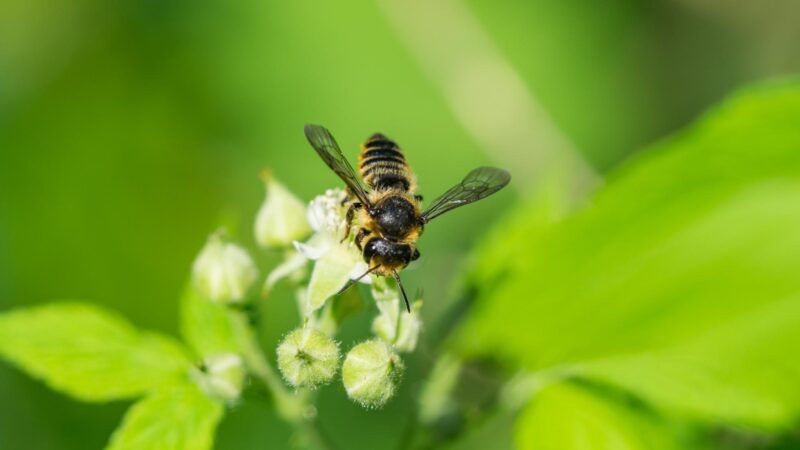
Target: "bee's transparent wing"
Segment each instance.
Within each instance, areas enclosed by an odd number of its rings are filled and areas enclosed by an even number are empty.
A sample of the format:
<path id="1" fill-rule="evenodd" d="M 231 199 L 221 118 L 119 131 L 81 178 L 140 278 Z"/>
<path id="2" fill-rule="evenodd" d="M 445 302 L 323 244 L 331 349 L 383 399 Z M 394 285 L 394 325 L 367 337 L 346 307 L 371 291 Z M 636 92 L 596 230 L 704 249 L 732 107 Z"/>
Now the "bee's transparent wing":
<path id="1" fill-rule="evenodd" d="M 421 215 L 422 222 L 427 223 L 444 213 L 464 205 L 478 201 L 498 191 L 507 185 L 510 180 L 510 174 L 506 170 L 489 167 L 480 167 L 469 172 L 461 182 L 451 188 L 435 200 Z"/>
<path id="2" fill-rule="evenodd" d="M 360 202 L 366 206 L 370 205 L 366 189 L 363 184 L 359 181 L 353 168 L 343 154 L 337 143 L 329 131 L 323 126 L 307 124 L 304 128 L 305 135 L 311 145 L 328 166 L 345 182 L 350 192 L 358 198 Z"/>

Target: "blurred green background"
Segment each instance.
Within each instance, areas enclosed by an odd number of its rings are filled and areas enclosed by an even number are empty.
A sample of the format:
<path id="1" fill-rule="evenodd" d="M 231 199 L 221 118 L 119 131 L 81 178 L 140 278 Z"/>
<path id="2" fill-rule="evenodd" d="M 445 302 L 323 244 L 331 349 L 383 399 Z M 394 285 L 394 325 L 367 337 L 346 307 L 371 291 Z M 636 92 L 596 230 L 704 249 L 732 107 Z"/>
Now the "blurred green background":
<path id="1" fill-rule="evenodd" d="M 302 127 L 307 121 L 327 125 L 354 159 L 360 142 L 377 130 L 397 139 L 418 174 L 422 193 L 432 199 L 477 164 L 509 165 L 509 155 L 484 146 L 456 112 L 447 84 L 407 37 L 416 30 L 392 15 L 407 7 L 401 2 L 318 2 L 198 1 L 0 0 L 0 308 L 4 309 L 62 299 L 88 300 L 119 311 L 139 326 L 177 334 L 177 301 L 192 261 L 208 234 L 222 224 L 253 249 L 252 223 L 264 192 L 257 173 L 266 167 L 305 200 L 338 182 L 303 140 Z M 474 17 L 493 46 L 487 50 L 510 65 L 538 103 L 601 177 L 643 146 L 682 127 L 734 89 L 750 82 L 800 71 L 800 4 L 792 0 L 745 3 L 728 0 L 614 1 L 550 0 L 496 2 L 471 0 L 457 4 Z M 437 322 L 453 299 L 453 280 L 468 252 L 496 219 L 528 194 L 525 167 L 514 166 L 515 189 L 431 225 L 421 242 L 424 264 L 404 276 L 411 290 L 424 289 L 426 332 L 422 348 L 413 356 L 399 395 L 382 411 L 365 411 L 347 400 L 340 385 L 324 387 L 319 405 L 321 425 L 341 448 L 394 448 L 401 440 L 415 403 L 411 393 L 428 367 Z M 128 404 L 90 405 L 69 400 L 2 362 L 0 366 L 0 449 L 86 449 L 102 447 Z M 218 431 L 218 449 L 283 448 L 291 431 L 275 417 L 267 400 L 253 398 L 227 416 Z M 297 321 L 290 293 L 281 291 L 261 306 L 264 347 L 269 350 Z M 443 34 L 456 33 L 435 3 L 411 2 L 404 14 L 440 21 Z M 369 310 L 347 325 L 342 338 L 346 343 L 367 335 Z M 517 142 L 513 160 L 534 160 L 545 142 Z M 262 268 L 276 263 L 279 255 L 261 251 Z M 487 81 L 474 95 L 489 95 L 498 87 Z M 466 37 L 459 53 L 475 51 Z"/>

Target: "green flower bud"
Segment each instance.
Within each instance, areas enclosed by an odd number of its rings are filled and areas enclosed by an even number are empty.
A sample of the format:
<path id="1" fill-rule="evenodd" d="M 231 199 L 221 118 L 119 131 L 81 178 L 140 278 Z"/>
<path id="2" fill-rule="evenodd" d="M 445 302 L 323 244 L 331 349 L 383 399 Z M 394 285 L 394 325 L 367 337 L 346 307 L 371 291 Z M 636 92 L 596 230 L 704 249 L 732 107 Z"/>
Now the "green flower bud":
<path id="1" fill-rule="evenodd" d="M 373 320 L 372 329 L 374 334 L 393 346 L 399 352 L 410 352 L 415 349 L 422 326 L 420 311 L 423 302 L 419 299 L 411 304 L 411 313 L 406 313 L 405 309 L 401 304 L 400 294 L 397 289 L 389 287 L 383 279 L 379 279 L 373 283 L 372 293 L 380 314 Z"/>
<path id="2" fill-rule="evenodd" d="M 377 408 L 383 406 L 394 394 L 404 367 L 398 355 L 394 353 L 389 345 L 378 339 L 373 339 L 357 345 L 347 354 L 342 370 L 342 379 L 349 397 L 367 408 Z"/>
<path id="3" fill-rule="evenodd" d="M 267 193 L 266 197 L 257 214 L 255 226 L 255 234 L 256 240 L 262 247 L 288 246 L 295 240 L 303 238 L 310 233 L 311 229 L 308 222 L 305 205 L 284 186 L 266 171 L 263 176 Z"/>
<path id="4" fill-rule="evenodd" d="M 238 355 L 233 353 L 227 353 L 205 358 L 201 368 L 193 372 L 193 376 L 195 380 L 204 392 L 210 396 L 227 402 L 232 403 L 239 399 L 244 384 L 246 372 L 244 366 L 242 358 Z"/>
<path id="5" fill-rule="evenodd" d="M 195 260 L 193 265 L 192 278 L 195 289 L 204 296 L 213 301 L 223 303 L 232 303 L 241 302 L 258 276 L 258 272 L 255 264 L 245 249 L 232 243 L 227 242 L 221 233 L 215 233 L 210 238 Z"/>
<path id="6" fill-rule="evenodd" d="M 337 343 L 328 336 L 317 329 L 307 327 L 296 329 L 288 334 L 277 348 L 277 357 L 278 366 L 285 380 L 292 386 L 313 388 L 330 381 L 336 373 L 339 366 L 339 351 Z"/>
<path id="7" fill-rule="evenodd" d="M 393 345 L 396 350 L 400 352 L 411 352 L 416 348 L 419 335 L 422 329 L 422 321 L 420 317 L 420 312 L 423 303 L 420 299 L 411 305 L 411 314 L 402 314 L 398 328 L 397 335 Z"/>

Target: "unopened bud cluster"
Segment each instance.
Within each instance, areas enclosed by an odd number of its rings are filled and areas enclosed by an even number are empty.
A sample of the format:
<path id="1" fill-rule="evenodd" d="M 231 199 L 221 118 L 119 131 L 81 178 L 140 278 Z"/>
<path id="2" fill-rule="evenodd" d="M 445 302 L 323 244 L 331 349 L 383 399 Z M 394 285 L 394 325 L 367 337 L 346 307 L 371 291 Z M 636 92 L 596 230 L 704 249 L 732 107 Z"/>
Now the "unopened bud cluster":
<path id="1" fill-rule="evenodd" d="M 255 226 L 255 234 L 256 240 L 262 247 L 278 247 L 291 245 L 293 241 L 305 237 L 311 230 L 306 217 L 306 209 L 304 204 L 285 187 L 266 171 L 263 176 L 267 193 L 265 200 L 257 214 Z"/>
<path id="2" fill-rule="evenodd" d="M 205 246 L 195 260 L 193 266 L 192 277 L 194 285 L 198 292 L 214 302 L 225 303 L 236 303 L 244 300 L 248 291 L 255 281 L 258 275 L 258 271 L 252 259 L 244 248 L 230 242 L 220 233 L 215 233 L 208 240 Z"/>
<path id="3" fill-rule="evenodd" d="M 243 388 L 246 375 L 242 358 L 238 355 L 233 353 L 218 354 L 204 359 L 201 366 L 194 374 L 195 379 L 200 387 L 204 391 L 210 396 L 227 402 L 232 403 L 239 399 L 241 392 Z"/>
<path id="4" fill-rule="evenodd" d="M 374 339 L 356 345 L 348 354 L 342 368 L 342 377 L 345 388 L 349 397 L 367 408 L 375 408 L 383 406 L 394 394 L 404 367 L 399 357 L 388 344 L 378 339 Z"/>
<path id="5" fill-rule="evenodd" d="M 309 327 L 297 329 L 289 333 L 280 344 L 277 349 L 277 356 L 278 366 L 285 380 L 294 387 L 314 388 L 333 379 L 339 367 L 339 351 L 337 343 L 321 331 Z"/>

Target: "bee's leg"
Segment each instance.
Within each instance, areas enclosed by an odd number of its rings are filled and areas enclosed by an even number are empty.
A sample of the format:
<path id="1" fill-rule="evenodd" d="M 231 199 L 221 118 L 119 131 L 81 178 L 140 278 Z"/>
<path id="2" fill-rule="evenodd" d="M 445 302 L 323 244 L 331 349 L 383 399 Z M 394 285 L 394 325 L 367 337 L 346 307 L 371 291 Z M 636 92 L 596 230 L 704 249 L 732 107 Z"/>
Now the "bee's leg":
<path id="1" fill-rule="evenodd" d="M 419 194 L 415 194 L 414 196 L 416 200 L 421 202 L 422 200 L 423 202 L 423 196 Z"/>
<path id="2" fill-rule="evenodd" d="M 348 187 L 345 191 L 345 196 L 342 200 L 340 204 L 342 206 L 346 205 L 347 203 L 352 201 L 356 199 L 357 197 L 353 194 L 349 188 Z"/>
<path id="3" fill-rule="evenodd" d="M 371 232 L 365 228 L 361 228 L 357 234 L 355 238 L 355 243 L 359 251 L 363 251 L 363 249 L 361 243 L 366 236 Z"/>
<path id="4" fill-rule="evenodd" d="M 346 225 L 345 232 L 343 237 L 339 243 L 343 242 L 350 236 L 351 228 L 355 213 L 356 210 L 361 208 L 362 204 L 358 202 L 354 202 L 350 204 L 350 205 L 346 213 L 345 219 Z"/>

